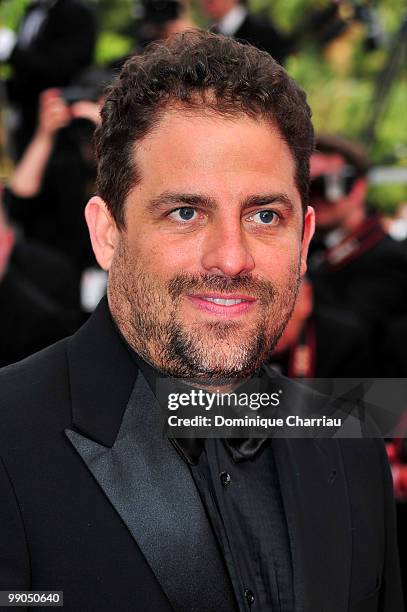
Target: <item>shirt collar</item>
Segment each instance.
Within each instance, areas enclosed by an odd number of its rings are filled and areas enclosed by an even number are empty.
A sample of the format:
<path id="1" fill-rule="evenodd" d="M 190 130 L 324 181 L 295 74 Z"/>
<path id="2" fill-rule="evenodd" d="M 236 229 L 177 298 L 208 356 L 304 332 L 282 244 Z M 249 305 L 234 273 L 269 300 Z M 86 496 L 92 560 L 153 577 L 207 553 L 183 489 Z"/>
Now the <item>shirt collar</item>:
<path id="1" fill-rule="evenodd" d="M 227 36 L 232 36 L 238 31 L 245 19 L 248 13 L 246 8 L 242 5 L 238 5 L 233 8 L 218 22 L 217 27 L 219 32 Z"/>
<path id="2" fill-rule="evenodd" d="M 324 237 L 324 242 L 327 248 L 331 248 L 334 247 L 341 242 L 346 235 L 346 234 L 341 228 L 337 228 L 327 233 Z"/>

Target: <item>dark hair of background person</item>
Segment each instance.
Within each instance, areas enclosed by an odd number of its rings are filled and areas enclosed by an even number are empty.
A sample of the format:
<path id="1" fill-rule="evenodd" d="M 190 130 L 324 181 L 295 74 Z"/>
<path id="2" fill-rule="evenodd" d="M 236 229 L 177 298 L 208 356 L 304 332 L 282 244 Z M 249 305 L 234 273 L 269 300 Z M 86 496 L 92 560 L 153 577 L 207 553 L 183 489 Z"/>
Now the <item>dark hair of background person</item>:
<path id="1" fill-rule="evenodd" d="M 327 134 L 319 134 L 316 138 L 315 148 L 317 153 L 338 154 L 350 165 L 355 168 L 358 176 L 362 177 L 366 175 L 370 166 L 366 152 L 361 144 L 347 139 L 339 135 Z"/>
<path id="2" fill-rule="evenodd" d="M 95 136 L 98 165 L 98 193 L 103 198 L 119 228 L 124 228 L 124 203 L 127 196 L 140 179 L 134 161 L 135 143 L 151 132 L 168 109 L 183 107 L 191 111 L 204 109 L 222 117 L 247 116 L 268 121 L 278 128 L 293 155 L 296 166 L 296 182 L 305 212 L 308 201 L 309 159 L 314 147 L 314 133 L 305 93 L 270 55 L 249 45 L 242 44 L 230 38 L 203 31 L 192 30 L 174 36 L 163 42 L 151 43 L 142 54 L 133 57 L 126 62 L 119 76 L 107 92 L 106 100 L 101 113 L 102 121 Z"/>

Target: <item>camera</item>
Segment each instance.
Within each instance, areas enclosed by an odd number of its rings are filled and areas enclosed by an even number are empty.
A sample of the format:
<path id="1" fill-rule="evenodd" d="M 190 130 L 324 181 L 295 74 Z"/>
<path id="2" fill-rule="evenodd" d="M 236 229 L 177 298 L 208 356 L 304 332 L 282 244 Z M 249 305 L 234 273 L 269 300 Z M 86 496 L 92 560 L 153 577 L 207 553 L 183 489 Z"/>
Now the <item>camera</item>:
<path id="1" fill-rule="evenodd" d="M 100 88 L 88 86 L 89 87 L 78 85 L 72 85 L 61 89 L 61 95 L 66 104 L 70 105 L 83 100 L 95 102 L 99 99 L 100 93 Z"/>

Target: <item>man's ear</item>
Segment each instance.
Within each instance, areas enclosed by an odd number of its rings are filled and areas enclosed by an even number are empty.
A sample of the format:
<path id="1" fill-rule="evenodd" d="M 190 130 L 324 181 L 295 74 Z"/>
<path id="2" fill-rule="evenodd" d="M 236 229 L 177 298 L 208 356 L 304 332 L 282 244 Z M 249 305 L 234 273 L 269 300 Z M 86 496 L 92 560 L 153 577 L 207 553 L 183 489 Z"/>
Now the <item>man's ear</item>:
<path id="1" fill-rule="evenodd" d="M 119 232 L 116 223 L 108 209 L 105 202 L 98 196 L 93 196 L 87 204 L 85 211 L 85 216 L 88 227 L 93 250 L 97 261 L 101 267 L 107 272 L 110 268 L 116 246 Z"/>
<path id="2" fill-rule="evenodd" d="M 300 268 L 301 276 L 303 276 L 307 269 L 307 258 L 309 245 L 312 238 L 314 234 L 315 228 L 315 212 L 313 208 L 308 206 L 304 217 L 304 221 L 303 234 L 301 248 L 301 264 Z"/>

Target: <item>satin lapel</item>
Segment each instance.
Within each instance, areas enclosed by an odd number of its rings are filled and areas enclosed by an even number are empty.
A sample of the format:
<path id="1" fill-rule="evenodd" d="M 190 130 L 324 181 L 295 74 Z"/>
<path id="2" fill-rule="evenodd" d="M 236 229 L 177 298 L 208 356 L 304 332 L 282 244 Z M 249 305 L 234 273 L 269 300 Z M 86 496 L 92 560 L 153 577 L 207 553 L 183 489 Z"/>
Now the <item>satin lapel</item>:
<path id="1" fill-rule="evenodd" d="M 352 537 L 350 510 L 346 480 L 338 441 L 321 439 L 273 439 L 273 445 L 291 544 L 296 595 L 296 612 L 343 612 L 348 609 L 351 565 Z"/>
<path id="2" fill-rule="evenodd" d="M 162 413 L 141 372 L 139 372 L 116 440 L 112 448 L 104 446 L 72 430 L 66 430 L 66 435 L 84 461 L 136 541 L 173 607 L 178 612 L 229 612 L 235 609 L 231 587 L 210 526 L 188 467 L 162 433 Z"/>

